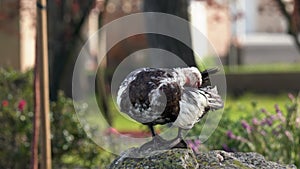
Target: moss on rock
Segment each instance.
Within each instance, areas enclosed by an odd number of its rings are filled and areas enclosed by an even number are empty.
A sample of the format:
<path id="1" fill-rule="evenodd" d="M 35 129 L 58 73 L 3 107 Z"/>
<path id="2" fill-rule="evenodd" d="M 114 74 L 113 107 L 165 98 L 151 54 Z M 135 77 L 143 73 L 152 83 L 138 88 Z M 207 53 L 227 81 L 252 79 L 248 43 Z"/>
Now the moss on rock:
<path id="1" fill-rule="evenodd" d="M 136 150 L 137 149 L 133 149 L 126 153 L 125 153 L 112 162 L 112 163 L 109 168 L 114 169 L 116 168 L 121 169 L 135 168 L 152 169 L 168 169 L 166 168 L 174 169 L 172 168 L 181 169 L 193 169 L 198 168 L 198 164 L 195 156 L 192 150 L 188 149 L 176 149 L 168 150 L 154 151 L 145 156 L 141 156 L 138 158 L 133 158 L 133 153 L 134 155 Z M 139 156 L 135 155 L 134 156 L 138 157 Z"/>
<path id="2" fill-rule="evenodd" d="M 112 169 L 132 169 L 130 168 L 139 169 L 174 169 L 172 168 L 181 169 L 193 169 L 198 168 L 205 169 L 209 169 L 213 168 L 218 169 L 254 169 L 258 168 L 269 169 L 296 169 L 295 165 L 284 165 L 269 161 L 266 161 L 262 155 L 255 153 L 230 153 L 218 150 L 206 152 L 202 152 L 198 154 L 194 154 L 194 152 L 190 149 L 180 149 L 162 150 L 145 153 L 141 154 L 136 147 L 125 152 L 112 162 L 109 168 Z"/>

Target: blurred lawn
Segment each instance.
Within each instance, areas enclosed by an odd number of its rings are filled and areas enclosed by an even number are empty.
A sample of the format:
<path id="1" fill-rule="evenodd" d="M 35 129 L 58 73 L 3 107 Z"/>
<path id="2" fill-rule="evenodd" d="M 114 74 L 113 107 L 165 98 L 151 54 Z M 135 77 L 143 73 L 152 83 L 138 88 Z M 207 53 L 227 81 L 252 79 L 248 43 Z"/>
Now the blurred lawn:
<path id="1" fill-rule="evenodd" d="M 274 112 L 275 108 L 273 107 L 277 104 L 278 104 L 280 108 L 285 108 L 286 104 L 290 102 L 289 101 L 288 94 L 278 94 L 274 95 L 266 94 L 259 94 L 247 93 L 241 96 L 237 97 L 236 97 L 229 95 L 226 100 L 225 105 L 225 111 L 223 115 L 227 115 L 233 120 L 238 120 L 248 115 L 244 112 L 249 112 L 249 113 L 253 112 L 253 109 L 259 111 L 262 109 L 266 109 L 266 110 Z"/>
<path id="2" fill-rule="evenodd" d="M 118 109 L 116 107 L 116 103 L 115 105 L 111 98 L 109 102 L 110 104 L 111 111 L 113 114 L 113 127 L 117 129 L 119 131 L 140 131 L 145 128 L 145 126 L 141 124 L 136 122 L 130 118 L 130 117 L 123 113 L 120 113 Z"/>
<path id="3" fill-rule="evenodd" d="M 276 73 L 296 72 L 300 72 L 300 63 L 292 63 L 294 64 L 288 63 L 274 63 L 272 64 L 264 64 L 246 65 L 234 66 L 228 67 L 230 66 L 224 66 L 224 69 L 226 73 Z"/>

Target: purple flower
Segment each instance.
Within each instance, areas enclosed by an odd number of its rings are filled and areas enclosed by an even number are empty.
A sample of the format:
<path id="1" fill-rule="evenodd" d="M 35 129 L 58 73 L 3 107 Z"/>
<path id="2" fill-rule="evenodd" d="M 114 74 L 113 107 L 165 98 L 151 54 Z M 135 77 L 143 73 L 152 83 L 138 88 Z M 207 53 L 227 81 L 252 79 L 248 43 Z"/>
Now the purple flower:
<path id="1" fill-rule="evenodd" d="M 266 109 L 262 108 L 261 111 L 263 113 L 269 116 L 270 114 Z"/>
<path id="2" fill-rule="evenodd" d="M 272 118 L 268 118 L 267 117 L 266 122 L 269 126 L 272 126 L 273 122 Z"/>
<path id="3" fill-rule="evenodd" d="M 194 146 L 193 145 L 192 141 L 190 140 L 186 140 L 187 145 L 190 147 Z"/>
<path id="4" fill-rule="evenodd" d="M 194 141 L 195 145 L 199 146 L 201 143 L 202 142 L 198 139 Z"/>
<path id="5" fill-rule="evenodd" d="M 266 118 L 264 119 L 260 122 L 260 125 L 264 126 L 267 122 L 265 121 L 267 121 Z"/>
<path id="6" fill-rule="evenodd" d="M 23 111 L 27 103 L 25 100 L 21 100 L 18 105 L 18 109 L 19 111 Z"/>
<path id="7" fill-rule="evenodd" d="M 244 120 L 242 120 L 241 123 L 242 127 L 247 130 L 248 133 L 252 132 L 251 131 L 251 126 Z"/>
<path id="8" fill-rule="evenodd" d="M 282 112 L 279 107 L 277 103 L 275 106 L 275 108 L 277 115 L 278 119 L 279 119 L 283 122 L 285 122 L 285 119 Z"/>
<path id="9" fill-rule="evenodd" d="M 272 119 L 273 121 L 278 119 L 276 115 L 271 115 L 270 117 L 271 121 Z"/>
<path id="10" fill-rule="evenodd" d="M 236 137 L 231 130 L 228 130 L 227 133 L 227 137 L 231 139 L 235 139 Z"/>
<path id="11" fill-rule="evenodd" d="M 282 111 L 280 109 L 278 104 L 274 104 L 276 105 L 274 106 L 277 114 L 282 114 Z"/>
<path id="12" fill-rule="evenodd" d="M 190 148 L 196 153 L 199 153 L 199 151 L 200 141 L 199 143 L 200 140 L 197 141 L 196 139 L 196 141 L 188 140 L 187 143 Z"/>
<path id="13" fill-rule="evenodd" d="M 279 133 L 280 132 L 275 129 L 272 130 L 273 135 L 278 136 Z"/>
<path id="14" fill-rule="evenodd" d="M 228 152 L 232 152 L 232 151 L 228 146 L 227 144 L 223 144 L 222 147 L 224 151 Z"/>

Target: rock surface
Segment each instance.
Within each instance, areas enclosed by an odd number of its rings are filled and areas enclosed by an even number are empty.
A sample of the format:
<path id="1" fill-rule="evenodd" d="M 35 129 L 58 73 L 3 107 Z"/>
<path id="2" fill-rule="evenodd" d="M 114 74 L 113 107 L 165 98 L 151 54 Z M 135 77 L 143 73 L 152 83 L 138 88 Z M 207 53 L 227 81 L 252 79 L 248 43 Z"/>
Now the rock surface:
<path id="1" fill-rule="evenodd" d="M 204 153 L 201 153 L 196 156 L 198 164 L 199 164 L 199 168 L 203 169 L 214 168 L 221 168 L 240 169 L 291 169 L 296 169 L 296 166 L 292 165 L 284 165 L 280 164 L 270 161 L 265 160 L 265 158 L 261 155 L 257 153 L 252 152 L 246 153 L 237 152 L 235 153 L 230 153 L 222 151 L 216 150 L 217 151 L 212 151 Z"/>
<path id="2" fill-rule="evenodd" d="M 146 169 L 161 169 L 166 168 L 187 169 L 191 169 L 198 168 L 198 164 L 195 156 L 192 150 L 188 149 L 178 149 L 166 150 L 154 151 L 150 153 L 149 154 L 139 158 L 131 158 L 135 156 L 137 157 L 139 156 L 135 154 L 137 149 L 132 149 L 122 155 L 112 162 L 112 163 L 109 168 L 112 169 L 130 169 L 132 168 L 137 169 L 141 168 Z"/>
<path id="3" fill-rule="evenodd" d="M 181 169 L 196 169 L 194 168 L 209 169 L 213 168 L 215 169 L 219 168 L 234 169 L 258 169 L 256 168 L 265 169 L 296 169 L 296 166 L 292 165 L 284 165 L 269 161 L 265 160 L 263 156 L 259 154 L 255 153 L 229 153 L 222 151 L 217 150 L 213 151 L 205 152 L 195 155 L 193 151 L 189 149 L 176 149 L 155 151 L 144 155 L 143 157 L 137 154 L 137 149 L 133 148 L 124 153 L 114 160 L 109 167 L 111 169 L 129 169 L 133 168 L 154 169 L 174 169 L 172 168 Z M 139 156 L 141 158 L 132 158 Z"/>

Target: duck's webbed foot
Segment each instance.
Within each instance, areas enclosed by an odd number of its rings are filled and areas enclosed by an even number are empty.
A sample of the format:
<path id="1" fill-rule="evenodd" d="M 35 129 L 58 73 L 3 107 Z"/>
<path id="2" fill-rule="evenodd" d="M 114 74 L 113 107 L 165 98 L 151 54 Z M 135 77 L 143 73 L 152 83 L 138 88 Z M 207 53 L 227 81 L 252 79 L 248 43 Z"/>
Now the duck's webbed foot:
<path id="1" fill-rule="evenodd" d="M 187 143 L 184 141 L 183 136 L 183 130 L 185 129 L 179 128 L 178 129 L 178 134 L 176 138 L 170 141 L 171 142 L 170 144 L 170 148 L 188 148 Z"/>
<path id="2" fill-rule="evenodd" d="M 170 147 L 171 149 L 176 148 L 184 148 L 184 149 L 188 148 L 187 143 L 182 139 L 178 137 L 176 138 L 175 139 L 170 141 L 171 143 L 170 142 Z"/>
<path id="3" fill-rule="evenodd" d="M 166 144 L 167 141 L 163 139 L 163 138 L 158 135 L 154 136 L 152 140 L 144 144 L 140 147 L 139 151 L 143 152 L 148 151 L 160 150 L 163 149 L 163 148 Z"/>
<path id="4" fill-rule="evenodd" d="M 166 140 L 161 137 L 154 132 L 153 126 L 150 126 L 150 127 L 152 134 L 152 140 L 142 145 L 139 149 L 140 152 L 145 152 L 159 150 L 166 150 L 176 148 L 188 148 L 187 144 L 183 139 L 183 135 L 182 133 L 183 129 L 179 128 L 177 137 L 171 140 Z"/>
<path id="5" fill-rule="evenodd" d="M 160 150 L 166 150 L 176 148 L 186 148 L 188 147 L 186 142 L 182 139 L 180 137 L 176 137 L 176 138 L 169 141 L 165 140 L 159 136 L 157 134 L 152 140 L 142 145 L 139 150 L 141 152 L 151 151 Z"/>

